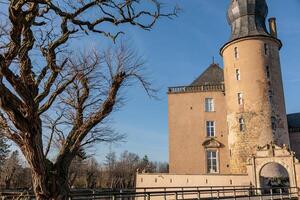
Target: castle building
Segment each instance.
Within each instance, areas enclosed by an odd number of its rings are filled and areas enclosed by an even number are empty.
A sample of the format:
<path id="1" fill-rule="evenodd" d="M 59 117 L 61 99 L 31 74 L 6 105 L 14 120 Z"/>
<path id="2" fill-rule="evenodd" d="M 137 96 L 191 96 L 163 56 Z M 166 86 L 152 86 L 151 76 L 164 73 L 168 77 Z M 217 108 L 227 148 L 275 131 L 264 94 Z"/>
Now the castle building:
<path id="1" fill-rule="evenodd" d="M 300 155 L 300 114 L 292 114 L 287 116 L 286 112 L 279 52 L 283 44 L 277 36 L 276 18 L 269 18 L 269 31 L 266 26 L 266 19 L 268 11 L 266 0 L 231 0 L 227 14 L 228 22 L 231 27 L 231 37 L 220 50 L 220 54 L 223 58 L 224 68 L 215 63 L 211 64 L 201 75 L 188 86 L 178 87 L 170 87 L 168 91 L 169 155 L 170 176 L 174 175 L 172 182 L 176 175 L 186 175 L 186 178 L 178 177 L 178 183 L 184 179 L 180 184 L 186 184 L 185 180 L 195 179 L 194 185 L 207 185 L 210 179 L 223 180 L 225 185 L 232 185 L 233 179 L 241 175 L 240 180 L 235 183 L 241 185 L 250 183 L 260 187 L 264 182 L 261 177 L 274 177 L 287 176 L 290 180 L 290 184 L 295 186 L 300 182 L 300 178 L 296 174 L 300 174 L 300 166 L 297 159 Z M 152 176 L 139 175 L 136 183 L 145 186 L 152 183 L 145 181 Z M 144 184 L 138 179 L 143 177 Z"/>

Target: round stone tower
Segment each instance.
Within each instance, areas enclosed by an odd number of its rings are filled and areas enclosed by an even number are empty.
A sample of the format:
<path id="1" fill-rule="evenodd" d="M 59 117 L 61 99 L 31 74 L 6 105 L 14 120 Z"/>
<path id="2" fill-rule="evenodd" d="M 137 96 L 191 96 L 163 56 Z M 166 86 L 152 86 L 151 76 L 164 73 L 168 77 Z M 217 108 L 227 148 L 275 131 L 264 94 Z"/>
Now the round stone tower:
<path id="1" fill-rule="evenodd" d="M 246 173 L 246 162 L 248 157 L 253 154 L 258 146 L 263 146 L 272 142 L 281 146 L 285 144 L 289 146 L 289 140 L 284 96 L 280 63 L 279 53 L 282 43 L 277 37 L 276 23 L 274 18 L 270 19 L 270 34 L 267 30 L 265 23 L 268 11 L 268 8 L 265 0 L 231 0 L 228 12 L 228 21 L 231 26 L 232 33 L 229 42 L 224 45 L 221 49 L 221 54 L 224 60 L 224 75 L 226 90 L 227 118 L 229 136 L 228 137 L 230 152 L 230 162 L 231 172 L 235 174 Z"/>

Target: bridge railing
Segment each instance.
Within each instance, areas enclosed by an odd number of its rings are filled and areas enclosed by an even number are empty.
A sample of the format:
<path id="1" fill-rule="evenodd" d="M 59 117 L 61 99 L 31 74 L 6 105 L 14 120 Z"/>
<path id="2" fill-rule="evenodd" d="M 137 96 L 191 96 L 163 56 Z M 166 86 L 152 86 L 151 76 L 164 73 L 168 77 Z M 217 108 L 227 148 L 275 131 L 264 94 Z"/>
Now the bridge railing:
<path id="1" fill-rule="evenodd" d="M 151 190 L 144 189 L 141 192 L 139 188 L 136 191 L 132 190 L 109 190 L 105 191 L 101 190 L 72 190 L 70 195 L 69 200 L 134 200 L 182 200 L 199 199 L 197 200 L 206 199 L 232 199 L 236 200 L 243 199 L 251 200 L 276 199 L 298 199 L 299 189 L 295 187 L 264 188 L 242 187 L 234 187 L 228 188 L 230 187 L 209 188 L 200 187 L 192 188 L 167 188 L 159 189 L 150 188 Z M 22 200 L 35 200 L 34 195 L 30 192 L 25 192 L 21 193 L 18 191 L 0 191 L 0 199 L 3 200 L 19 199 Z"/>

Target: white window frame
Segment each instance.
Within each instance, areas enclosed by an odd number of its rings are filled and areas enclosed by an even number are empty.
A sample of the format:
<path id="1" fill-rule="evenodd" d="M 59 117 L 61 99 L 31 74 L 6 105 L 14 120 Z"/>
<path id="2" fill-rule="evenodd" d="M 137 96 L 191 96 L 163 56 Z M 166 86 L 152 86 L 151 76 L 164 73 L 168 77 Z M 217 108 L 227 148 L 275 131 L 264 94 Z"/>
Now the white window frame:
<path id="1" fill-rule="evenodd" d="M 212 98 L 205 98 L 205 112 L 214 112 L 215 110 L 214 99 Z"/>
<path id="2" fill-rule="evenodd" d="M 216 125 L 215 121 L 206 121 L 206 136 L 209 137 L 215 137 L 216 133 Z"/>
<path id="3" fill-rule="evenodd" d="M 239 92 L 237 95 L 238 100 L 238 104 L 241 105 L 243 105 L 244 104 L 243 93 Z"/>
<path id="4" fill-rule="evenodd" d="M 241 78 L 240 69 L 236 69 L 236 80 L 241 80 Z"/>
<path id="5" fill-rule="evenodd" d="M 216 150 L 208 149 L 206 152 L 206 163 L 207 173 L 211 173 L 209 174 L 215 173 L 219 173 L 219 157 L 218 153 L 219 154 L 218 150 Z M 214 162 L 215 160 L 215 164 Z"/>

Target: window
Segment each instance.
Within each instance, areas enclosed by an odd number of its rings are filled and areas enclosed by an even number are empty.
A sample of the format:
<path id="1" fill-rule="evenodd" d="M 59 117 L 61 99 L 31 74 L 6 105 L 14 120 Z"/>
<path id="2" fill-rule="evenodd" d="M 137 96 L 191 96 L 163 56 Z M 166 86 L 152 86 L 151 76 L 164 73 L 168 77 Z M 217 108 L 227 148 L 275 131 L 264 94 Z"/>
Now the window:
<path id="1" fill-rule="evenodd" d="M 270 67 L 268 66 L 266 66 L 266 75 L 267 79 L 270 79 L 271 75 L 270 71 Z"/>
<path id="2" fill-rule="evenodd" d="M 240 118 L 239 121 L 239 127 L 241 132 L 244 132 L 245 130 L 245 122 L 243 118 Z"/>
<path id="3" fill-rule="evenodd" d="M 240 80 L 240 70 L 238 69 L 236 69 L 236 79 L 239 80 Z"/>
<path id="4" fill-rule="evenodd" d="M 207 121 L 206 123 L 207 137 L 215 137 L 215 122 L 213 121 Z"/>
<path id="5" fill-rule="evenodd" d="M 238 59 L 239 57 L 238 47 L 235 47 L 234 50 L 234 55 L 235 59 Z"/>
<path id="6" fill-rule="evenodd" d="M 275 131 L 277 127 L 276 123 L 276 119 L 277 118 L 273 117 L 271 119 L 272 130 Z"/>
<path id="7" fill-rule="evenodd" d="M 238 103 L 239 105 L 243 105 L 244 101 L 243 103 L 243 94 L 242 93 L 238 93 Z"/>
<path id="8" fill-rule="evenodd" d="M 269 90 L 269 99 L 272 104 L 273 101 L 273 91 L 271 90 Z"/>
<path id="9" fill-rule="evenodd" d="M 211 98 L 206 98 L 205 101 L 205 111 L 208 112 L 214 112 L 214 100 Z"/>
<path id="10" fill-rule="evenodd" d="M 265 55 L 269 55 L 269 48 L 268 44 L 265 43 L 264 46 L 264 53 Z"/>
<path id="11" fill-rule="evenodd" d="M 217 151 L 208 150 L 207 153 L 207 172 L 210 173 L 217 173 L 218 171 L 218 158 Z"/>

